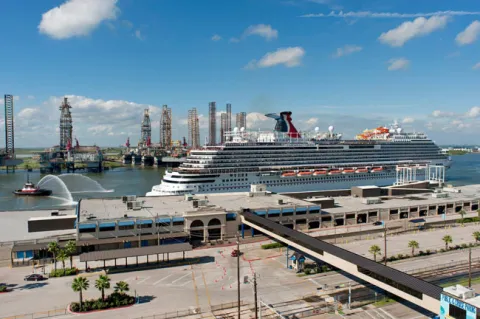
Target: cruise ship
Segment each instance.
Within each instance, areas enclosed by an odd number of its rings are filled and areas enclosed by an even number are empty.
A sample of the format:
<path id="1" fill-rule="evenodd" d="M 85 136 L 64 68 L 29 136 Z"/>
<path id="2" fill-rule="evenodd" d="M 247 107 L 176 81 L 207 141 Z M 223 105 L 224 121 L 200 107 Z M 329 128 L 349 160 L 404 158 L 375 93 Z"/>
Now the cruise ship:
<path id="1" fill-rule="evenodd" d="M 449 157 L 442 153 L 440 148 L 423 133 L 406 132 L 396 123 L 388 127 L 381 127 L 371 130 L 366 130 L 351 140 L 342 140 L 341 134 L 334 133 L 334 129 L 331 125 L 327 133 L 320 133 L 317 127 L 313 132 L 298 132 L 292 122 L 290 111 L 265 115 L 276 120 L 275 130 L 271 131 L 248 131 L 243 128 L 236 128 L 231 132 L 227 132 L 225 145 L 207 146 L 192 150 L 184 163 L 178 168 L 166 171 L 160 185 L 155 185 L 145 196 L 158 196 L 236 192 L 245 192 L 250 190 L 251 184 L 265 184 L 268 190 L 274 192 L 292 192 L 343 189 L 365 185 L 389 186 L 395 183 L 398 170 L 403 166 L 411 167 L 415 165 L 416 180 L 424 180 L 428 165 L 441 165 L 448 168 L 451 162 Z"/>

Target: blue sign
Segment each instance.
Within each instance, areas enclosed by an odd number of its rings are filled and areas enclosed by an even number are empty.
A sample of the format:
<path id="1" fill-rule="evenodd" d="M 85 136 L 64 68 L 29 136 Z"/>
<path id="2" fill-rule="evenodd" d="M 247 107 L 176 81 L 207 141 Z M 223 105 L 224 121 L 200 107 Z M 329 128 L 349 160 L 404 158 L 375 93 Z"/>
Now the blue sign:
<path id="1" fill-rule="evenodd" d="M 441 297 L 440 318 L 443 319 L 448 318 L 452 318 L 449 314 L 449 305 L 453 305 L 457 307 L 466 311 L 466 318 L 469 319 L 475 319 L 476 317 L 477 310 L 475 306 L 466 303 L 456 298 L 446 295 L 442 294 Z"/>

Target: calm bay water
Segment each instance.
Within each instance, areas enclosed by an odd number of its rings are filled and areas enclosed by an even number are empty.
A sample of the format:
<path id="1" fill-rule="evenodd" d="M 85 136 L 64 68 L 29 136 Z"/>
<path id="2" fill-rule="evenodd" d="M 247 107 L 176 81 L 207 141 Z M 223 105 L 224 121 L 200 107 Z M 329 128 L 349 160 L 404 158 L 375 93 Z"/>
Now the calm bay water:
<path id="1" fill-rule="evenodd" d="M 81 174 L 98 182 L 101 186 L 107 190 L 113 190 L 112 192 L 100 193 L 89 192 L 94 188 L 89 187 L 85 180 L 78 176 L 70 176 L 65 179 L 68 187 L 83 192 L 73 194 L 73 199 L 100 197 L 118 197 L 124 195 L 143 195 L 150 190 L 153 185 L 159 184 L 164 172 L 163 168 L 118 168 L 100 173 L 91 173 Z M 4 171 L 0 171 L 0 210 L 48 208 L 54 206 L 70 205 L 71 203 L 60 196 L 50 197 L 17 197 L 12 194 L 12 191 L 22 187 L 26 180 L 26 172 L 22 170 L 17 170 L 17 172 L 8 174 Z M 480 184 L 480 154 L 466 154 L 468 155 L 453 156 L 453 166 L 447 172 L 447 183 L 456 186 L 460 186 L 468 184 Z M 29 172 L 31 182 L 37 183 L 46 175 L 40 175 L 39 171 Z"/>

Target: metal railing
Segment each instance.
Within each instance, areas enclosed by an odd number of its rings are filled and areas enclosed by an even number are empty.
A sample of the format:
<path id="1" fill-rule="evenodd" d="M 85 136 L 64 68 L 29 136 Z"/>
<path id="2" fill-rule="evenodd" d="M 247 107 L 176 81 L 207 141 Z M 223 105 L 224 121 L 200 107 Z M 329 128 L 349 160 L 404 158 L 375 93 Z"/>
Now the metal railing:
<path id="1" fill-rule="evenodd" d="M 7 317 L 1 317 L 0 319 L 34 319 L 47 318 L 65 315 L 68 314 L 68 313 L 67 309 L 53 309 L 55 310 L 50 310 L 41 312 L 37 312 L 33 313 L 16 315 Z"/>
<path id="2" fill-rule="evenodd" d="M 134 318 L 137 319 L 164 319 L 177 318 L 191 316 L 199 315 L 199 316 L 203 313 L 211 312 L 216 311 L 227 309 L 231 309 L 237 307 L 238 303 L 236 302 L 231 302 L 229 303 L 225 303 L 217 305 L 213 305 L 207 308 L 207 309 L 199 307 L 195 308 L 191 308 L 186 310 L 180 310 L 176 311 L 157 314 L 145 316 Z M 240 301 L 240 305 L 242 306 L 249 305 L 243 301 Z"/>

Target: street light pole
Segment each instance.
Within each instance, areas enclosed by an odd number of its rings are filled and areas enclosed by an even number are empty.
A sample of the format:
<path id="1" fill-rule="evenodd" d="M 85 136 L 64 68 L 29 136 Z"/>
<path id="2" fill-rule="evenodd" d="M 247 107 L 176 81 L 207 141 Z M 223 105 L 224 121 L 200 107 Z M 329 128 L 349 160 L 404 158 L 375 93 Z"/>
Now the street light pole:
<path id="1" fill-rule="evenodd" d="M 239 237 L 238 232 L 236 236 L 237 242 L 236 240 L 237 248 L 237 298 L 238 318 L 236 319 L 240 319 L 240 256 L 239 241 Z"/>
<path id="2" fill-rule="evenodd" d="M 469 253 L 468 270 L 469 271 L 468 278 L 468 287 L 471 288 L 472 273 L 471 272 L 471 248 L 469 248 Z"/>
<path id="3" fill-rule="evenodd" d="M 254 275 L 254 294 L 255 310 L 255 319 L 258 319 L 258 309 L 257 292 L 257 288 L 256 273 L 252 274 Z"/>
<path id="4" fill-rule="evenodd" d="M 387 264 L 387 230 L 386 223 L 384 223 L 384 263 L 386 267 Z"/>

